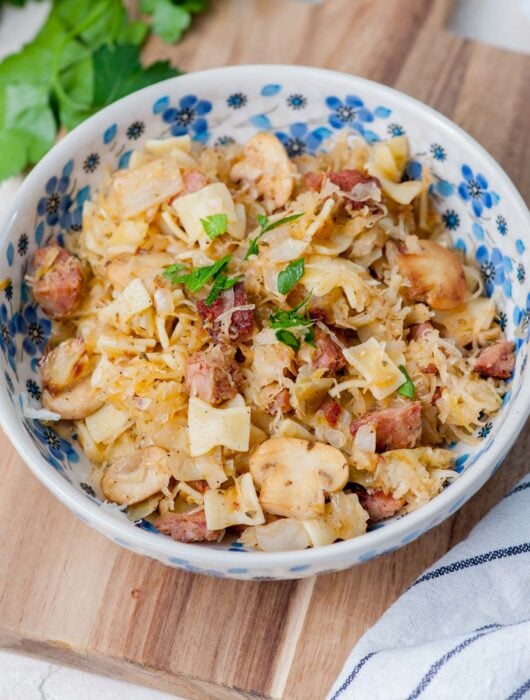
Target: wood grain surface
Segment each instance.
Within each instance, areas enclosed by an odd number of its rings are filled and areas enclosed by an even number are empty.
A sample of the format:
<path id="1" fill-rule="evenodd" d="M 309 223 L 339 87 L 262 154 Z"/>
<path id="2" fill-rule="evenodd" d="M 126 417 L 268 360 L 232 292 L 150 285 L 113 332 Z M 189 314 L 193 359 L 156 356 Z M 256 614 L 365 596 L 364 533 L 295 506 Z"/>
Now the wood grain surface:
<path id="1" fill-rule="evenodd" d="M 209 579 L 170 569 L 122 550 L 78 521 L 41 486 L 15 454 L 6 437 L 1 436 L 0 541 L 0 645 L 145 684 L 189 698 L 277 698 L 308 700 L 323 698 L 354 643 L 421 571 L 464 537 L 474 525 L 527 470 L 530 436 L 527 428 L 501 468 L 479 494 L 448 521 L 400 551 L 342 573 L 294 582 L 239 582 Z M 202 16 L 182 43 L 170 48 L 154 38 L 145 49 L 146 60 L 168 57 L 186 71 L 238 63 L 291 63 L 333 68 L 386 83 L 420 99 L 452 118 L 485 146 L 507 171 L 528 201 L 530 197 L 529 90 L 530 58 L 467 41 L 443 29 L 450 6 L 449 0 L 330 0 L 318 5 L 287 0 L 214 0 L 212 12 Z"/>

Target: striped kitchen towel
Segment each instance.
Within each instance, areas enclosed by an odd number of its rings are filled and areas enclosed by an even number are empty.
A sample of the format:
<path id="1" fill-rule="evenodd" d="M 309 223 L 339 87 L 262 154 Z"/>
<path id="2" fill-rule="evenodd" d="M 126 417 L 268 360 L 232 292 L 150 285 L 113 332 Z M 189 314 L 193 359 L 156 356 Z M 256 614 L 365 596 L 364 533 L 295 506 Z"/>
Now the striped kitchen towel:
<path id="1" fill-rule="evenodd" d="M 528 475 L 475 527 L 468 537 L 416 580 L 412 585 L 385 614 L 356 644 L 328 697 L 333 700 L 517 700 L 526 696 L 530 700 L 530 475 Z M 374 582 L 374 595 L 377 595 L 377 582 Z"/>

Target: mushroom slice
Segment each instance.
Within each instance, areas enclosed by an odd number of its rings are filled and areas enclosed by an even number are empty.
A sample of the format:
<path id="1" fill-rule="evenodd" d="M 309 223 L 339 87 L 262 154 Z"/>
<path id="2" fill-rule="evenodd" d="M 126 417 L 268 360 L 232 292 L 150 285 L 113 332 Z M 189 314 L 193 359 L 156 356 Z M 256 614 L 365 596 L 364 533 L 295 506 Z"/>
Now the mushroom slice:
<path id="1" fill-rule="evenodd" d="M 464 270 L 455 253 L 433 241 L 427 240 L 419 240 L 418 245 L 422 252 L 403 252 L 397 255 L 397 263 L 401 271 L 409 281 L 411 285 L 409 295 L 411 299 L 426 301 L 434 310 L 447 310 L 455 308 L 463 302 L 467 292 Z"/>
<path id="2" fill-rule="evenodd" d="M 284 147 L 277 137 L 269 133 L 259 133 L 250 139 L 246 144 L 243 150 L 243 158 L 232 167 L 230 174 L 231 180 L 235 182 L 243 181 L 248 183 L 262 199 L 266 211 L 270 213 L 284 206 L 290 198 L 293 188 L 293 175 L 294 167 L 291 163 Z"/>
<path id="3" fill-rule="evenodd" d="M 136 451 L 124 457 L 110 465 L 105 472 L 101 480 L 101 487 L 103 494 L 107 500 L 121 505 L 128 505 L 140 502 L 168 487 L 171 473 L 168 463 L 168 453 L 158 446 L 151 446 Z"/>
<path id="4" fill-rule="evenodd" d="M 104 399 L 100 391 L 92 386 L 90 376 L 86 378 L 76 383 L 72 388 L 53 394 L 49 391 L 45 389 L 42 397 L 42 403 L 44 407 L 60 415 L 63 420 L 80 420 L 92 414 L 103 405 Z"/>
<path id="5" fill-rule="evenodd" d="M 86 376 L 90 373 L 90 363 L 85 341 L 80 336 L 63 342 L 42 357 L 39 364 L 40 374 L 44 388 L 52 395 L 56 394 L 71 386 Z"/>
<path id="6" fill-rule="evenodd" d="M 342 489 L 348 481 L 348 468 L 346 459 L 340 450 L 320 442 L 312 442 L 295 438 L 272 438 L 259 445 L 250 458 L 250 470 L 255 483 L 261 490 L 259 499 L 264 510 L 270 513 L 298 519 L 314 518 L 324 513 L 325 493 L 333 493 Z"/>

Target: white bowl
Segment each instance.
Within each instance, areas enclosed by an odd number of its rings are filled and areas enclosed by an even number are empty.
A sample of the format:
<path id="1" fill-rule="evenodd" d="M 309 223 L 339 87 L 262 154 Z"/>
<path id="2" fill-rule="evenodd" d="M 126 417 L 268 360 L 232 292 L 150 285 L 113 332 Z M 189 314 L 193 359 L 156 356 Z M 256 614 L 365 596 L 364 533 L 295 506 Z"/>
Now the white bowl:
<path id="1" fill-rule="evenodd" d="M 0 414 L 3 428 L 33 472 L 80 520 L 132 551 L 193 572 L 244 579 L 287 579 L 340 570 L 403 546 L 445 519 L 471 497 L 497 469 L 522 427 L 530 408 L 530 392 L 521 391 L 526 363 L 530 306 L 526 270 L 530 270 L 527 234 L 530 220 L 525 204 L 500 166 L 467 134 L 432 109 L 388 87 L 340 73 L 302 67 L 265 65 L 222 68 L 183 76 L 152 86 L 116 102 L 82 124 L 53 148 L 27 178 L 14 203 L 0 238 L 0 277 L 13 280 L 0 294 L 0 377 Z M 22 394 L 28 395 L 30 405 L 38 407 L 39 383 L 36 361 L 44 349 L 51 325 L 34 306 L 24 279 L 34 250 L 51 238 L 68 237 L 68 230 L 79 228 L 82 204 L 100 184 L 105 167 L 125 167 L 131 150 L 149 138 L 189 132 L 196 141 L 210 144 L 232 138 L 242 142 L 257 131 L 269 129 L 279 134 L 291 155 L 316 148 L 324 139 L 346 127 L 362 133 L 368 141 L 406 132 L 414 155 L 408 170 L 411 178 L 417 177 L 421 161 L 427 161 L 436 178 L 432 194 L 455 243 L 481 264 L 489 293 L 495 297 L 508 338 L 513 338 L 518 325 L 517 362 L 513 380 L 499 415 L 481 429 L 479 446 L 455 445 L 459 477 L 430 502 L 413 513 L 384 523 L 361 537 L 315 549 L 281 553 L 247 552 L 237 546 L 179 544 L 144 522 L 135 527 L 118 508 L 100 504 L 87 484 L 89 465 L 78 444 L 59 439 L 51 430 L 23 416 Z"/>

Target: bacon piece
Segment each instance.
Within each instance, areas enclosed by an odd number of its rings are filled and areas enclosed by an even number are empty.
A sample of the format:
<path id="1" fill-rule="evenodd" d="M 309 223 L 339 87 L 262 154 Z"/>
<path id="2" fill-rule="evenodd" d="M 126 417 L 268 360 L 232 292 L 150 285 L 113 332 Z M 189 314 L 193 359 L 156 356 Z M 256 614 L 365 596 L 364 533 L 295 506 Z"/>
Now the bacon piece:
<path id="1" fill-rule="evenodd" d="M 323 330 L 319 327 L 315 325 L 315 340 L 316 348 L 313 353 L 312 362 L 313 369 L 324 368 L 331 373 L 335 373 L 343 369 L 346 365 L 346 361 L 343 355 L 341 347 Z"/>
<path id="2" fill-rule="evenodd" d="M 374 523 L 393 516 L 400 509 L 404 501 L 396 499 L 390 495 L 386 495 L 383 491 L 379 490 L 370 493 L 362 486 L 355 484 L 354 490 L 358 497 L 361 506 L 368 512 L 370 521 Z"/>
<path id="3" fill-rule="evenodd" d="M 190 356 L 187 364 L 186 383 L 190 396 L 196 396 L 214 406 L 222 403 L 234 397 L 238 392 L 238 384 L 240 380 L 239 367 L 234 360 L 235 350 L 231 346 L 219 344 L 206 351 L 196 353 Z"/>
<path id="4" fill-rule="evenodd" d="M 35 270 L 34 274 L 33 291 L 34 298 L 43 310 L 50 318 L 58 320 L 66 318 L 80 305 L 84 290 L 84 278 L 82 265 L 78 258 L 71 254 L 59 245 L 53 244 L 36 251 L 33 260 Z"/>
<path id="5" fill-rule="evenodd" d="M 168 513 L 160 518 L 155 522 L 155 526 L 164 534 L 170 535 L 176 541 L 186 543 L 208 541 L 219 541 L 223 536 L 226 530 L 216 531 L 208 530 L 206 523 L 204 510 L 187 513 Z"/>
<path id="6" fill-rule="evenodd" d="M 512 375 L 515 365 L 514 343 L 510 341 L 499 341 L 490 346 L 483 349 L 478 356 L 475 363 L 474 369 L 483 376 L 501 379 L 508 379 Z"/>
<path id="7" fill-rule="evenodd" d="M 331 398 L 327 397 L 322 405 L 320 409 L 329 425 L 335 427 L 338 421 L 342 409 L 339 403 Z"/>
<path id="8" fill-rule="evenodd" d="M 290 398 L 290 394 L 287 388 L 284 387 L 277 393 L 267 407 L 267 411 L 270 415 L 274 416 L 279 412 L 283 414 L 289 413 L 292 409 Z"/>
<path id="9" fill-rule="evenodd" d="M 438 374 L 438 370 L 437 366 L 433 363 L 429 363 L 427 366 L 421 369 L 422 372 L 428 374 Z"/>
<path id="10" fill-rule="evenodd" d="M 433 329 L 433 324 L 427 321 L 420 323 L 411 325 L 409 328 L 408 340 L 411 341 L 413 340 L 416 341 L 423 337 L 427 332 Z"/>
<path id="11" fill-rule="evenodd" d="M 208 182 L 206 175 L 199 171 L 194 169 L 186 170 L 183 174 L 183 179 L 187 194 L 193 193 L 205 187 Z"/>
<path id="12" fill-rule="evenodd" d="M 197 310 L 205 328 L 218 343 L 224 340 L 248 340 L 252 334 L 254 327 L 254 316 L 252 310 L 241 310 L 233 312 L 226 333 L 222 332 L 224 324 L 218 318 L 235 307 L 247 305 L 248 301 L 246 290 L 243 282 L 238 282 L 233 288 L 223 291 L 217 299 L 208 307 L 201 299 L 197 303 Z"/>
<path id="13" fill-rule="evenodd" d="M 415 447 L 421 435 L 421 403 L 417 401 L 398 406 L 369 413 L 352 422 L 350 426 L 351 435 L 355 437 L 358 429 L 363 425 L 372 423 L 376 431 L 376 451 L 381 452 L 394 449 L 411 449 Z"/>

